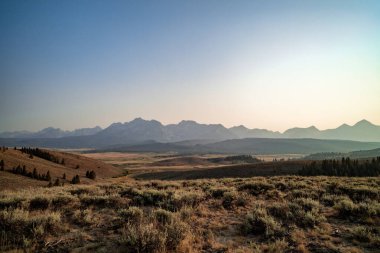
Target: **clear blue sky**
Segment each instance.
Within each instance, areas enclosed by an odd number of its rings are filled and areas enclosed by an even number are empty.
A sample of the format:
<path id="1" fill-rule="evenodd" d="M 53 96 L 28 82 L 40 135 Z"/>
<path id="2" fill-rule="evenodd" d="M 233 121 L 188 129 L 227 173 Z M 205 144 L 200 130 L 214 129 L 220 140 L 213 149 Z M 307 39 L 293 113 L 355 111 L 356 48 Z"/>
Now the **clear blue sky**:
<path id="1" fill-rule="evenodd" d="M 53 1 L 33 1 L 1 0 L 0 5 L 0 131 L 19 130 L 36 130 L 49 126 L 71 129 L 99 125 L 104 127 L 114 122 L 128 121 L 136 117 L 159 120 L 164 123 L 175 123 L 183 119 L 190 119 L 205 123 L 221 123 L 228 127 L 243 124 L 251 128 L 258 127 L 281 131 L 290 127 L 315 125 L 321 129 L 335 127 L 343 123 L 352 124 L 364 118 L 380 126 L 380 0 L 273 1 L 268 0 L 232 1 L 127 1 Z"/>

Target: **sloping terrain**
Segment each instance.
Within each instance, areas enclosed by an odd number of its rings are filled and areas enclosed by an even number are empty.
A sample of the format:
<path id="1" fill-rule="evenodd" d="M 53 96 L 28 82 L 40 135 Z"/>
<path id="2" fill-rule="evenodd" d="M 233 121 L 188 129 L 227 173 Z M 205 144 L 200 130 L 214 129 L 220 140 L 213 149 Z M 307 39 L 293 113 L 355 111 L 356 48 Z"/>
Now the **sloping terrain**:
<path id="1" fill-rule="evenodd" d="M 48 182 L 33 179 L 24 176 L 11 173 L 7 171 L 0 171 L 0 190 L 6 190 L 27 189 L 40 186 L 46 186 Z"/>
<path id="2" fill-rule="evenodd" d="M 11 149 L 3 150 L 0 151 L 0 160 L 4 160 L 5 167 L 4 173 L 13 174 L 12 176 L 8 175 L 9 178 L 15 178 L 13 176 L 28 178 L 26 176 L 16 175 L 11 173 L 12 168 L 19 166 L 21 167 L 25 166 L 27 172 L 31 172 L 36 168 L 37 172 L 41 174 L 45 174 L 49 171 L 52 181 L 58 178 L 63 182 L 67 182 L 72 179 L 75 175 L 79 175 L 82 181 L 87 183 L 92 181 L 85 177 L 87 171 L 95 171 L 97 178 L 106 178 L 118 176 L 123 174 L 123 169 L 114 167 L 111 165 L 103 163 L 103 162 L 86 157 L 80 155 L 51 150 L 44 150 L 55 157 L 60 163 L 56 163 L 36 156 L 31 157 L 31 156 L 18 150 Z M 45 186 L 48 182 L 27 178 L 35 183 L 34 184 L 28 181 L 28 185 L 40 186 L 42 182 Z M 66 180 L 63 180 L 63 174 L 66 174 Z M 0 188 L 6 187 L 1 183 Z"/>

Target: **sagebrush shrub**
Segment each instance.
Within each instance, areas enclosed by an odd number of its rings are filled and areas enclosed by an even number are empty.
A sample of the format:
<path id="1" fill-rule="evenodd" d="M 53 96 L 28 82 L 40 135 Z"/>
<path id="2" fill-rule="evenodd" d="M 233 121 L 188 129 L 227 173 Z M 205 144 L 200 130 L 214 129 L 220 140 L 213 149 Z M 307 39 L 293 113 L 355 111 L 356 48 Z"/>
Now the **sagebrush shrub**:
<path id="1" fill-rule="evenodd" d="M 119 216 L 125 221 L 130 223 L 134 223 L 138 224 L 142 222 L 143 216 L 143 210 L 138 207 L 130 207 L 127 209 L 122 209 L 118 211 Z"/>
<path id="2" fill-rule="evenodd" d="M 162 224 L 165 225 L 173 221 L 174 217 L 173 218 L 173 213 L 169 211 L 162 209 L 156 209 L 158 210 L 154 210 L 153 214 L 156 220 L 157 221 Z"/>
<path id="3" fill-rule="evenodd" d="M 282 230 L 281 231 L 281 226 L 273 217 L 268 214 L 266 210 L 262 207 L 256 207 L 252 212 L 248 214 L 246 218 L 245 223 L 243 226 L 243 232 L 247 233 L 256 234 L 262 234 L 266 237 L 268 238 L 281 234 Z"/>
<path id="4" fill-rule="evenodd" d="M 36 197 L 30 200 L 30 203 L 29 208 L 33 210 L 37 209 L 44 210 L 48 208 L 50 203 L 50 199 L 47 199 L 49 198 L 38 196 L 40 197 Z"/>

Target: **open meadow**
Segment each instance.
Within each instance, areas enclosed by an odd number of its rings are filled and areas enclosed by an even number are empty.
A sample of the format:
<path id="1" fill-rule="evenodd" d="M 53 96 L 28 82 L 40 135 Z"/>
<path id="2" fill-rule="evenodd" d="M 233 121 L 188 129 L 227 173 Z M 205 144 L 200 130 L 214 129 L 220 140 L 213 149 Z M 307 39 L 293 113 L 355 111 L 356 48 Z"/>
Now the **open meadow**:
<path id="1" fill-rule="evenodd" d="M 380 245 L 380 177 L 332 177 L 320 176 L 300 177 L 296 172 L 309 161 L 297 161 L 265 162 L 244 156 L 210 156 L 182 157 L 171 154 L 135 154 L 103 153 L 82 155 L 42 149 L 37 155 L 43 155 L 45 159 L 30 155 L 21 150 L 8 149 L 0 151 L 0 160 L 5 161 L 5 170 L 1 171 L 0 212 L 0 250 L 4 252 L 221 252 L 378 252 Z M 9 165 L 30 168 L 33 164 L 42 173 L 50 172 L 50 182 L 60 179 L 60 184 L 54 184 L 10 170 Z M 88 178 L 88 170 L 95 170 L 100 176 Z M 71 176 L 80 174 L 80 182 L 72 182 Z M 51 154 L 52 161 L 46 160 L 46 153 Z M 64 180 L 61 175 L 62 171 L 69 176 Z"/>

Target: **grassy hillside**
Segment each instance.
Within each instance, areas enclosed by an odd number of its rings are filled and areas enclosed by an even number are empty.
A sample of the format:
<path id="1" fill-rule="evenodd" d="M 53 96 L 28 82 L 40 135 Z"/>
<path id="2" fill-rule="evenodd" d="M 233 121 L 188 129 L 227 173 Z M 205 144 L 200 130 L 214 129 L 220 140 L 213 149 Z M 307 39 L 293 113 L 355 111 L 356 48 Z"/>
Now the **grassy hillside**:
<path id="1" fill-rule="evenodd" d="M 27 189 L 33 187 L 42 187 L 47 185 L 47 182 L 43 181 L 36 180 L 20 175 L 13 174 L 6 171 L 0 171 L 0 190 L 9 189 L 7 190 L 23 189 Z"/>
<path id="2" fill-rule="evenodd" d="M 93 185 L 69 185 L 64 187 L 36 188 L 31 190 L 5 191 L 0 192 L 0 251 L 9 251 L 17 249 L 33 252 L 182 252 L 340 252 L 378 252 L 380 245 L 380 182 L 378 178 L 293 177 L 260 177 L 244 179 L 193 180 L 172 182 L 162 181 L 136 181 L 124 178 L 108 179 L 104 182 Z"/>
<path id="3" fill-rule="evenodd" d="M 3 160 L 5 165 L 5 172 L 1 174 L 5 174 L 9 178 L 19 178 L 21 177 L 26 178 L 25 176 L 15 175 L 10 172 L 15 166 L 25 166 L 26 171 L 30 172 L 34 170 L 34 168 L 41 174 L 50 173 L 52 181 L 58 178 L 63 182 L 67 182 L 72 179 L 75 175 L 79 175 L 81 179 L 84 183 L 90 183 L 93 181 L 86 178 L 86 171 L 95 171 L 98 179 L 107 178 L 122 175 L 124 170 L 120 168 L 116 168 L 111 165 L 104 163 L 100 161 L 85 157 L 80 155 L 51 150 L 44 150 L 53 156 L 59 161 L 64 161 L 64 164 L 52 162 L 53 161 L 46 160 L 36 156 L 31 157 L 31 156 L 18 150 L 10 149 L 0 151 L 0 160 Z M 33 186 L 41 186 L 42 181 L 31 179 L 29 179 L 27 185 Z M 0 188 L 6 188 L 6 185 L 11 185 L 8 183 L 6 184 L 1 184 Z M 64 173 L 66 176 L 67 180 L 62 179 Z M 22 183 L 16 185 L 23 187 Z M 48 181 L 43 183 L 47 185 Z M 8 175 L 5 173 L 11 174 L 13 175 Z"/>

